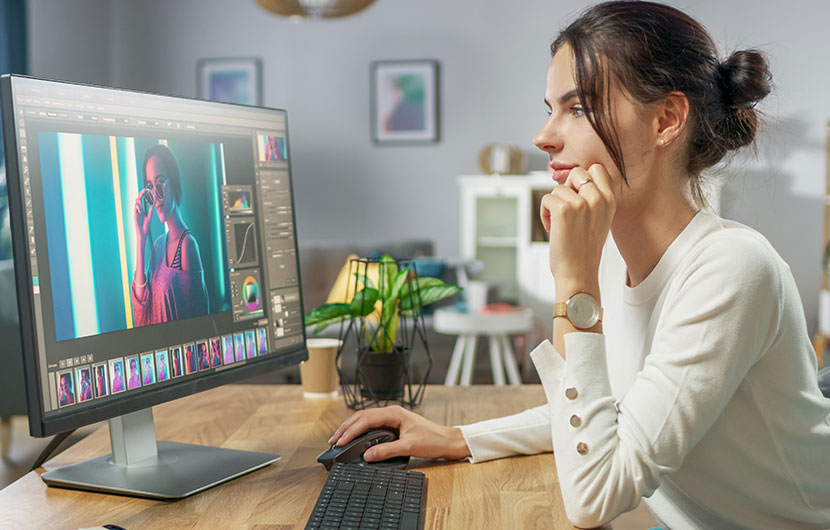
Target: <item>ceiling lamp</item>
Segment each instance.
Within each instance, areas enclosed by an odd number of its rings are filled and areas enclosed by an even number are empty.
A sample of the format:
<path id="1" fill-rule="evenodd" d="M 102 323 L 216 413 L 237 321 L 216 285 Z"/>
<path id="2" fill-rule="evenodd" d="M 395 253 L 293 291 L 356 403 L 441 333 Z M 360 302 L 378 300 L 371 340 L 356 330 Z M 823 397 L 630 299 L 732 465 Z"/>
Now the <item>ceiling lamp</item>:
<path id="1" fill-rule="evenodd" d="M 364 9 L 376 0 L 255 0 L 259 5 L 268 10 L 282 16 L 291 17 L 316 18 L 329 18 L 342 17 L 354 14 Z"/>

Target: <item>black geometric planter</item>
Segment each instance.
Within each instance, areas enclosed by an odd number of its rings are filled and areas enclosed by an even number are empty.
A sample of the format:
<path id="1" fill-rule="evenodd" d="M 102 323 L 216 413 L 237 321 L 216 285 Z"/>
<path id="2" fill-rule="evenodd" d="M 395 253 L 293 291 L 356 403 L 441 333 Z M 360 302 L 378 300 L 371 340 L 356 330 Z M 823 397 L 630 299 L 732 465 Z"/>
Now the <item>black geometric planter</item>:
<path id="1" fill-rule="evenodd" d="M 349 318 L 341 322 L 339 337 L 342 342 L 337 354 L 337 364 L 344 400 L 349 408 L 356 410 L 395 403 L 410 409 L 420 407 L 427 379 L 433 363 L 427 342 L 425 324 L 421 306 L 419 301 L 414 308 L 403 311 L 396 305 L 397 318 L 393 319 L 398 329 L 392 330 L 386 329 L 371 315 Z M 362 288 L 358 282 L 358 278 L 367 278 L 370 266 L 381 263 L 379 259 L 355 259 L 350 262 L 350 278 L 354 278 L 354 294 Z M 417 274 L 412 260 L 396 260 L 397 270 L 411 269 L 406 281 L 408 291 L 416 293 Z M 392 352 L 380 353 L 372 351 L 370 345 L 375 344 L 379 336 L 394 337 Z M 425 368 L 422 375 L 416 381 L 413 371 L 413 359 Z M 381 293 L 389 287 L 382 273 L 377 287 Z"/>
<path id="2" fill-rule="evenodd" d="M 380 353 L 365 351 L 359 355 L 358 366 L 360 393 L 362 397 L 377 400 L 398 400 L 402 398 L 406 377 L 409 352 L 400 350 L 393 353 Z"/>

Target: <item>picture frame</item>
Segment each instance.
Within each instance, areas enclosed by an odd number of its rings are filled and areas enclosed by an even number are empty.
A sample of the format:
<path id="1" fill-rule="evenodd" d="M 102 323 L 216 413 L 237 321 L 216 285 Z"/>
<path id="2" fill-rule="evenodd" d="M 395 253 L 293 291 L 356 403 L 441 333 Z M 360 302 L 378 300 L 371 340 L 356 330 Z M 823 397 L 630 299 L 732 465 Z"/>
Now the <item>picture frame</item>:
<path id="1" fill-rule="evenodd" d="M 382 60 L 372 62 L 370 67 L 371 111 L 371 129 L 372 141 L 377 144 L 422 144 L 437 143 L 440 139 L 439 61 L 433 60 Z"/>
<path id="2" fill-rule="evenodd" d="M 251 57 L 240 57 L 238 58 L 208 58 L 200 59 L 197 63 L 197 78 L 198 98 L 202 99 L 247 105 L 262 106 L 262 63 L 259 58 Z"/>

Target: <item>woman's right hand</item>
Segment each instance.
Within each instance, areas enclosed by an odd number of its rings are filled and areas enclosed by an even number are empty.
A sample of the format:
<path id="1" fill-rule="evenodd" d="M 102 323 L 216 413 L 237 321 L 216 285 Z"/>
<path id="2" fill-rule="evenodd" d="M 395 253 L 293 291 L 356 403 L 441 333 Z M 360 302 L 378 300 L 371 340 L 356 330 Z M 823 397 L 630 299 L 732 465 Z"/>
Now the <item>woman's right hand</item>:
<path id="1" fill-rule="evenodd" d="M 384 426 L 399 429 L 399 439 L 391 442 L 379 444 L 366 451 L 363 458 L 367 461 L 379 461 L 398 456 L 411 456 L 423 458 L 435 458 L 462 459 L 470 456 L 470 451 L 459 428 L 442 426 L 398 405 L 389 407 L 368 409 L 357 412 L 340 425 L 328 442 L 341 446 L 346 444 L 360 434 L 370 429 Z"/>
<path id="2" fill-rule="evenodd" d="M 145 241 L 149 232 L 152 213 L 152 209 L 149 209 L 145 214 L 143 206 L 143 199 L 148 190 L 142 189 L 135 200 L 134 213 L 134 218 L 137 236 L 139 241 Z"/>

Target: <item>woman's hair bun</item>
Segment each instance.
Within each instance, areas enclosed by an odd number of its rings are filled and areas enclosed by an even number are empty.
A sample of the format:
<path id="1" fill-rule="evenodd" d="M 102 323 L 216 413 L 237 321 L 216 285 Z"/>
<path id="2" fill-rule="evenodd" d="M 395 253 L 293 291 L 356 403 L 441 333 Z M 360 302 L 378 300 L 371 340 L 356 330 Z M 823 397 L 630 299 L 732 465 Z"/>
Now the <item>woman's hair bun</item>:
<path id="1" fill-rule="evenodd" d="M 765 54 L 757 50 L 737 50 L 717 66 L 719 80 L 725 106 L 739 109 L 747 107 L 753 107 L 771 92 L 771 75 L 768 62 Z"/>

